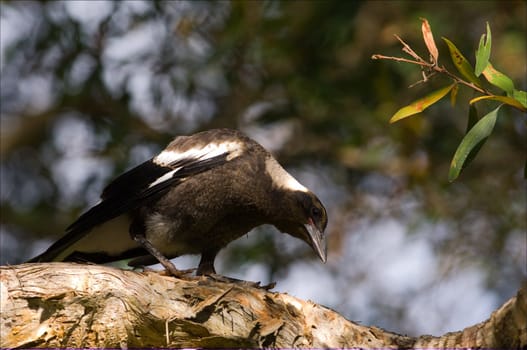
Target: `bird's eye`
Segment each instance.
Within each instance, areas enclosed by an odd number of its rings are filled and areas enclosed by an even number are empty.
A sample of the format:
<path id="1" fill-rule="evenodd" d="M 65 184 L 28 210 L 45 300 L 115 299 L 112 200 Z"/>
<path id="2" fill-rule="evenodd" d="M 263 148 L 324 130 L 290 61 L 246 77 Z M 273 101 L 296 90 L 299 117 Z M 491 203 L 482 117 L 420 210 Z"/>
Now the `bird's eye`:
<path id="1" fill-rule="evenodd" d="M 311 209 L 311 214 L 313 218 L 320 218 L 322 214 L 321 210 L 318 208 L 314 206 Z"/>

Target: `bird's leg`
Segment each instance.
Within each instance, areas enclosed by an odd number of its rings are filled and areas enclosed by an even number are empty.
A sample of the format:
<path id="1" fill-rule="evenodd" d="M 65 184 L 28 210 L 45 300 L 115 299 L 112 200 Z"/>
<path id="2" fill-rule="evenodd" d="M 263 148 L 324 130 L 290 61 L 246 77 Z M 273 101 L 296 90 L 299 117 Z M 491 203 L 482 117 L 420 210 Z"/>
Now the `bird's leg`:
<path id="1" fill-rule="evenodd" d="M 169 260 L 158 250 L 148 241 L 144 235 L 133 235 L 132 238 L 137 242 L 159 261 L 160 264 L 172 275 L 179 278 L 183 277 L 189 273 L 189 271 L 183 270 L 178 270 L 170 260 Z"/>
<path id="2" fill-rule="evenodd" d="M 181 278 L 193 271 L 191 270 L 178 270 L 171 261 L 164 256 L 159 250 L 152 245 L 150 241 L 146 238 L 144 233 L 145 229 L 143 221 L 135 219 L 131 224 L 129 230 L 131 237 L 139 244 L 149 253 L 158 260 L 161 265 L 169 272 L 169 274 L 179 278 Z"/>
<path id="3" fill-rule="evenodd" d="M 197 270 L 196 275 L 200 276 L 203 275 L 215 275 L 216 273 L 214 266 L 214 261 L 216 256 L 218 252 L 218 250 L 210 250 L 212 251 L 207 251 L 202 253 L 201 259 Z"/>

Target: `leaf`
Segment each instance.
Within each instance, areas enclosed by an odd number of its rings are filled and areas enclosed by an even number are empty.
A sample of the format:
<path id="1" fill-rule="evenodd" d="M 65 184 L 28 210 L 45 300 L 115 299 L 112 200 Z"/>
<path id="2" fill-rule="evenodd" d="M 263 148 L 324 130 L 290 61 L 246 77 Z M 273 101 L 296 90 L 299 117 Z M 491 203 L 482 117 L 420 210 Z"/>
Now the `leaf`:
<path id="1" fill-rule="evenodd" d="M 527 112 L 527 107 L 523 106 L 517 99 L 510 97 L 506 96 L 490 95 L 491 96 L 486 95 L 484 96 L 480 96 L 473 99 L 468 102 L 471 104 L 483 100 L 493 100 L 501 102 L 516 108 L 520 110 L 520 111 Z"/>
<path id="2" fill-rule="evenodd" d="M 459 88 L 458 84 L 455 84 L 451 91 L 451 103 L 452 107 L 455 107 L 456 102 L 457 98 L 457 94 L 459 90 Z"/>
<path id="3" fill-rule="evenodd" d="M 476 76 L 472 67 L 468 61 L 451 41 L 444 37 L 442 39 L 446 42 L 449 49 L 452 61 L 456 68 L 461 74 L 465 78 L 479 87 L 482 87 L 480 80 Z"/>
<path id="4" fill-rule="evenodd" d="M 398 121 L 407 117 L 421 112 L 433 104 L 438 101 L 448 93 L 456 84 L 451 85 L 443 88 L 433 92 L 426 96 L 411 103 L 411 104 L 401 108 L 391 117 L 390 122 L 391 123 Z"/>
<path id="5" fill-rule="evenodd" d="M 490 112 L 478 121 L 469 131 L 464 137 L 457 149 L 452 160 L 449 175 L 449 181 L 454 181 L 465 167 L 474 157 L 493 130 L 497 119 L 498 112 L 502 105 L 497 107 L 497 108 Z M 467 160 L 470 154 L 470 159 L 468 162 Z"/>
<path id="6" fill-rule="evenodd" d="M 519 102 L 525 107 L 527 108 L 527 92 L 521 90 L 517 90 L 515 89 L 512 94 L 514 99 L 515 99 Z"/>
<path id="7" fill-rule="evenodd" d="M 481 36 L 478 49 L 476 51 L 476 59 L 475 72 L 474 70 L 475 75 L 479 77 L 489 63 L 489 61 L 491 50 L 491 33 L 489 24 L 487 21 L 487 33 Z"/>
<path id="8" fill-rule="evenodd" d="M 429 51 L 432 63 L 436 64 L 438 61 L 438 54 L 439 56 L 438 50 L 435 43 L 431 29 L 431 28 L 426 18 L 421 18 L 422 22 L 422 32 L 424 41 Z"/>
<path id="9" fill-rule="evenodd" d="M 514 88 L 514 84 L 512 80 L 506 75 L 500 72 L 494 68 L 489 61 L 488 64 L 482 72 L 488 82 L 504 91 L 509 95 L 513 92 Z"/>

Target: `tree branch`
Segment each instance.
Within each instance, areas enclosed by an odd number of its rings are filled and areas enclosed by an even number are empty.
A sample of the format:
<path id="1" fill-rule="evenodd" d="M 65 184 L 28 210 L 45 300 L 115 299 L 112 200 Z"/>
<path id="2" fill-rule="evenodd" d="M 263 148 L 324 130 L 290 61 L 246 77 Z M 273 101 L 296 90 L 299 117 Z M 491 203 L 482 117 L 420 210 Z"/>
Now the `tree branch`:
<path id="1" fill-rule="evenodd" d="M 403 336 L 374 327 L 367 327 L 349 321 L 330 309 L 287 295 L 235 284 L 224 283 L 198 278 L 183 280 L 161 275 L 156 272 L 135 272 L 97 265 L 82 265 L 70 263 L 47 263 L 43 264 L 27 264 L 0 267 L 1 309 L 1 347 L 224 347 L 334 347 L 361 347 L 365 348 L 396 347 L 466 347 L 509 348 L 525 346 L 527 342 L 527 295 L 525 287 L 484 322 L 457 332 L 438 337 L 424 336 L 416 338 Z"/>

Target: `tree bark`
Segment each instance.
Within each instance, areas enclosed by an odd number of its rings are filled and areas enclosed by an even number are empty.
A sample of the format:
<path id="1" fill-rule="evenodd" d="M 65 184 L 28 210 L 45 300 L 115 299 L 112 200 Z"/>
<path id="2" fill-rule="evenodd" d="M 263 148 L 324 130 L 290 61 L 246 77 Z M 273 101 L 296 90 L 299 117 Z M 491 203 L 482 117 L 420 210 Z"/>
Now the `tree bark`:
<path id="1" fill-rule="evenodd" d="M 71 263 L 47 263 L 43 264 L 26 264 L 0 267 L 1 331 L 0 347 L 4 348 L 23 347 L 116 347 L 275 347 L 286 348 L 299 347 L 322 348 L 359 347 L 363 348 L 410 347 L 428 348 L 449 347 L 518 348 L 527 346 L 527 286 L 522 287 L 517 294 L 492 314 L 488 320 L 457 332 L 448 333 L 440 337 L 425 336 L 407 337 L 370 326 L 364 326 L 347 320 L 333 310 L 291 296 L 239 284 L 223 283 L 206 278 L 178 279 L 155 272 L 138 272 L 97 265 L 83 265 Z"/>

